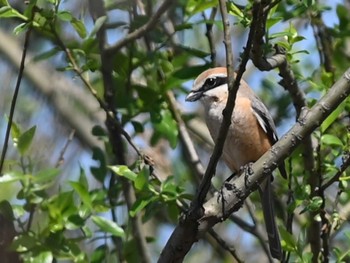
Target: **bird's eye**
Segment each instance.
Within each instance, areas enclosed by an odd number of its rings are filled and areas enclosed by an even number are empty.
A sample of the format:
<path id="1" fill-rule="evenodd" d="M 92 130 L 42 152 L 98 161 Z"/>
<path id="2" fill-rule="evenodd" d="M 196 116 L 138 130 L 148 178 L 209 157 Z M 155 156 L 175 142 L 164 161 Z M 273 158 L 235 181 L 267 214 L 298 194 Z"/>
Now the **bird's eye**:
<path id="1" fill-rule="evenodd" d="M 207 88 L 208 89 L 215 87 L 216 83 L 216 78 L 209 78 L 205 81 L 205 85 Z"/>

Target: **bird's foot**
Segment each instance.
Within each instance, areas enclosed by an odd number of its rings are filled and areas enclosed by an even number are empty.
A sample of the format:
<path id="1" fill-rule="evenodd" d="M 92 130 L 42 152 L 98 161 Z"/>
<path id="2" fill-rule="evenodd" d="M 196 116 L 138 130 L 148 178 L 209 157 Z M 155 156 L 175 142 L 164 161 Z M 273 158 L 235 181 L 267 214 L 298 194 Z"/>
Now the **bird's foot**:
<path id="1" fill-rule="evenodd" d="M 251 185 L 250 177 L 254 172 L 252 168 L 253 162 L 250 162 L 240 168 L 240 173 L 244 173 L 245 185 L 247 188 L 250 184 Z"/>

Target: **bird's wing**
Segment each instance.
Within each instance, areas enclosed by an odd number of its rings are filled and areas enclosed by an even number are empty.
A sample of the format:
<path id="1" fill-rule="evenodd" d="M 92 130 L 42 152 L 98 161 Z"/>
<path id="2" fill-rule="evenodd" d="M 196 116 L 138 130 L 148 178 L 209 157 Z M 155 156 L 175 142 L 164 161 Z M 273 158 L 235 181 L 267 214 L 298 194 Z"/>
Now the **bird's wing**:
<path id="1" fill-rule="evenodd" d="M 278 141 L 278 138 L 275 125 L 273 120 L 272 117 L 264 104 L 256 97 L 252 102 L 252 107 L 253 113 L 257 119 L 258 122 L 261 127 L 267 135 L 272 145 Z M 284 162 L 282 162 L 278 167 L 282 176 L 282 177 L 287 178 L 287 175 Z"/>

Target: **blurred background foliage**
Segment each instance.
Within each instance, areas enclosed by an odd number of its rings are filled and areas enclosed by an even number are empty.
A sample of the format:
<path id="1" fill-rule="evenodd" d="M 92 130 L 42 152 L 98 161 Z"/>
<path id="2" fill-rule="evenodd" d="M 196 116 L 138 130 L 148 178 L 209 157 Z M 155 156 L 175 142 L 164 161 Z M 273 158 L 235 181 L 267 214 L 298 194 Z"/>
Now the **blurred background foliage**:
<path id="1" fill-rule="evenodd" d="M 0 0 L 0 69 L 1 73 L 0 94 L 0 144 L 2 149 L 26 34 L 31 27 L 25 68 L 14 116 L 9 144 L 0 181 L 0 219 L 6 231 L 1 230 L 1 250 L 11 263 L 20 259 L 27 262 L 155 262 L 178 220 L 180 212 L 187 207 L 198 184 L 198 179 L 179 133 L 179 117 L 188 129 L 204 168 L 211 154 L 213 143 L 209 137 L 200 107 L 186 104 L 184 99 L 197 75 L 209 67 L 226 65 L 223 41 L 223 28 L 217 1 L 98 0 L 82 1 L 38 0 L 22 1 Z M 332 262 L 348 262 L 350 242 L 349 169 L 345 170 L 321 195 L 316 194 L 309 179 L 315 174 L 320 180 L 318 187 L 334 177 L 349 156 L 350 125 L 349 112 L 350 103 L 348 99 L 312 134 L 314 166 L 310 173 L 305 162 L 305 150 L 301 145 L 286 161 L 291 181 L 275 176 L 274 185 L 283 249 L 290 254 L 289 262 L 327 262 L 323 254 L 310 252 L 311 239 L 318 239 L 323 250 L 327 244 Z M 276 2 L 267 19 L 264 54 L 273 54 L 275 44 L 284 48 L 300 88 L 305 94 L 308 106 L 312 106 L 348 68 L 350 60 L 350 1 L 291 0 Z M 265 235 L 258 199 L 254 194 L 236 215 L 253 229 L 250 233 L 229 220 L 213 228 L 247 262 L 267 262 L 272 261 L 257 237 Z M 288 92 L 278 84 L 281 78 L 276 70 L 261 72 L 250 62 L 244 77 L 271 110 L 281 137 L 295 122 L 297 116 Z M 251 1 L 228 1 L 227 5 L 231 22 L 234 59 L 237 67 L 246 41 L 251 21 Z M 233 258 L 223 246 L 208 235 L 196 243 L 186 258 L 185 262 L 232 262 Z M 116 151 L 112 131 L 106 127 L 104 103 L 118 122 L 123 132 L 123 140 Z M 213 183 L 216 188 L 231 173 L 220 163 Z M 118 45 L 153 20 L 153 24 L 139 37 Z M 319 233 L 310 232 L 312 221 L 319 225 Z M 166 7 L 155 20 L 157 12 L 162 6 Z M 115 156 L 118 151 L 126 162 Z M 8 254 L 7 247 L 16 253 Z M 287 226 L 294 226 L 290 234 Z M 106 82 L 107 71 L 111 78 Z"/>

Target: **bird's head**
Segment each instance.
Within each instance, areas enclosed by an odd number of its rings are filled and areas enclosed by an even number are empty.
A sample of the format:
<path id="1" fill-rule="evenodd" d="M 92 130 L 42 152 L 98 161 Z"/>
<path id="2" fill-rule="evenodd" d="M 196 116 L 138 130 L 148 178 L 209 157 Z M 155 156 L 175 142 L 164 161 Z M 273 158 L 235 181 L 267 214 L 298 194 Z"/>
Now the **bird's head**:
<path id="1" fill-rule="evenodd" d="M 191 91 L 186 98 L 186 100 L 191 102 L 199 100 L 204 103 L 207 101 L 210 102 L 216 102 L 221 101 L 227 99 L 228 89 L 227 69 L 224 67 L 218 67 L 216 68 L 208 69 L 199 75 L 194 82 L 193 87 Z"/>

